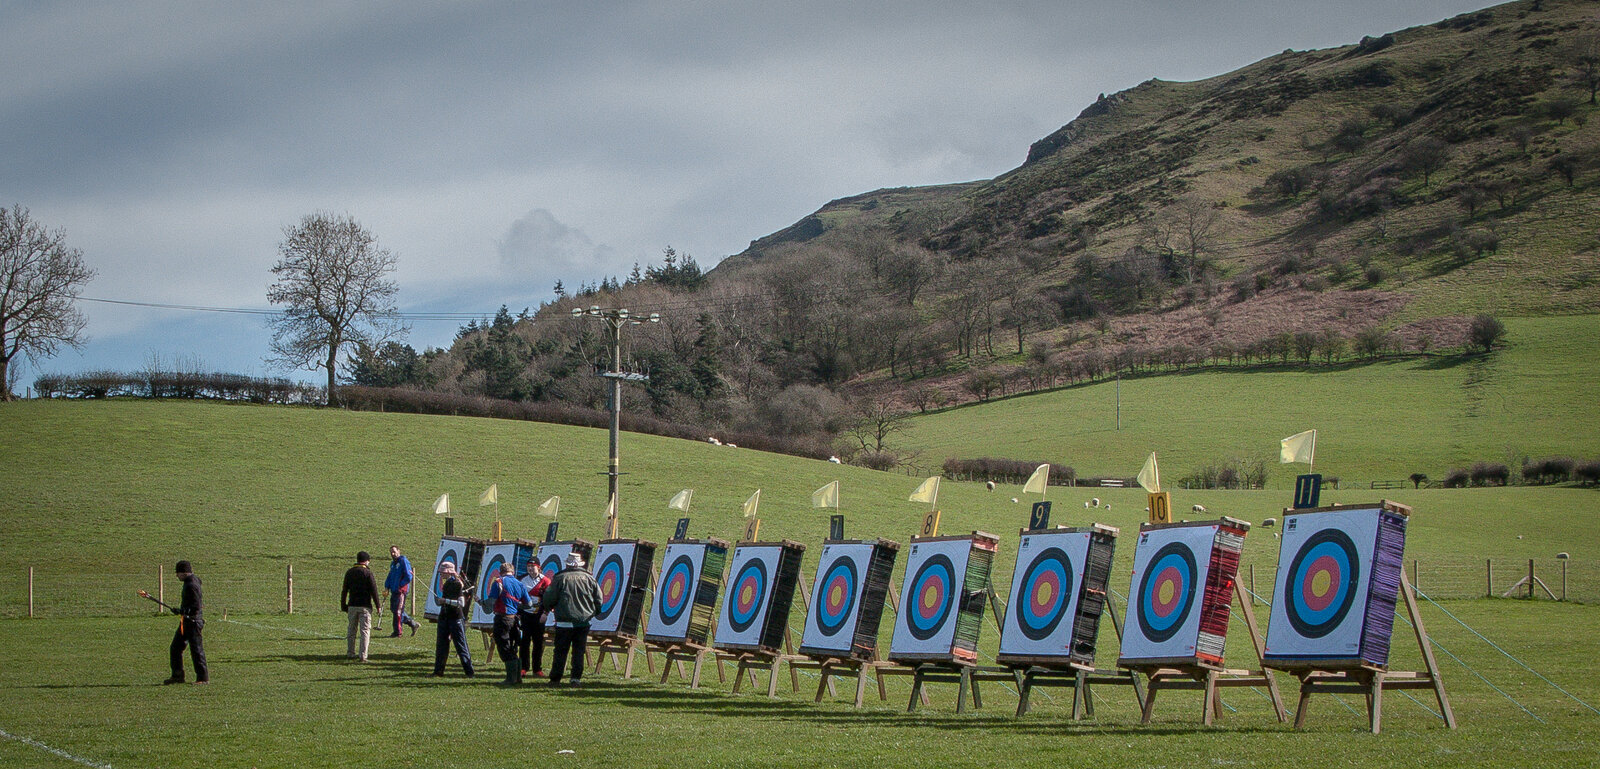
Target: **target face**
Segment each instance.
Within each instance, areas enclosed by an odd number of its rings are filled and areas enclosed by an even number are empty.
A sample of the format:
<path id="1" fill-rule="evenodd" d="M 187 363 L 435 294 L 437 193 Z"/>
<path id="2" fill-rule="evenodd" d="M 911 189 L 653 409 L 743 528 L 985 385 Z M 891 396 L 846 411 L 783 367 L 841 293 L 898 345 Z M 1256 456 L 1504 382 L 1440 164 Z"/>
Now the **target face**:
<path id="1" fill-rule="evenodd" d="M 1013 573 L 999 650 L 1000 654 L 1034 656 L 1068 656 L 1075 616 L 1091 539 L 1087 531 L 1060 531 L 1023 535 L 1019 543 L 1017 565 Z"/>
<path id="2" fill-rule="evenodd" d="M 1157 552 L 1141 579 L 1137 597 L 1139 627 L 1146 638 L 1156 642 L 1163 642 L 1175 636 L 1193 609 L 1196 597 L 1199 572 L 1194 554 L 1186 544 L 1174 542 L 1167 545 Z"/>
<path id="3" fill-rule="evenodd" d="M 954 597 L 957 591 L 954 568 L 949 558 L 941 554 L 927 559 L 918 570 L 912 581 L 910 593 L 912 603 L 908 611 L 908 628 L 913 637 L 926 641 L 936 635 L 950 619 Z"/>
<path id="4" fill-rule="evenodd" d="M 515 567 L 519 556 L 519 548 L 514 542 L 489 544 L 485 549 L 482 566 L 479 573 L 479 582 L 474 595 L 480 601 L 487 599 L 489 591 L 494 583 L 499 580 L 501 564 L 510 563 Z M 486 610 L 480 603 L 474 602 L 470 609 L 468 625 L 472 627 L 492 627 L 494 620 L 492 606 Z M 524 565 L 531 554 L 523 547 L 521 555 Z"/>
<path id="5" fill-rule="evenodd" d="M 873 544 L 824 544 L 814 582 L 801 646 L 811 649 L 844 652 L 851 650 L 863 606 L 861 598 L 865 590 L 865 582 L 873 551 Z"/>
<path id="6" fill-rule="evenodd" d="M 694 571 L 693 563 L 687 555 L 680 555 L 664 570 L 660 588 L 659 601 L 660 617 L 668 624 L 674 624 L 680 619 L 690 603 Z"/>
<path id="7" fill-rule="evenodd" d="M 891 659 L 900 654 L 950 654 L 955 636 L 955 618 L 966 577 L 969 558 L 974 543 L 970 538 L 946 540 L 914 541 L 909 556 L 895 632 L 891 645 Z"/>
<path id="8" fill-rule="evenodd" d="M 860 586 L 860 575 L 854 560 L 849 558 L 838 558 L 819 579 L 820 599 L 817 603 L 817 626 L 824 636 L 832 636 L 844 629 L 854 617 L 854 610 Z"/>
<path id="9" fill-rule="evenodd" d="M 1348 535 L 1335 529 L 1324 529 L 1308 539 L 1292 559 L 1284 597 L 1288 619 L 1298 633 L 1308 638 L 1321 638 L 1336 629 L 1347 616 L 1356 596 L 1357 576 L 1360 572 L 1360 561 L 1354 544 Z"/>
<path id="10" fill-rule="evenodd" d="M 739 632 L 749 629 L 759 618 L 769 579 L 765 562 L 753 558 L 746 563 L 734 579 L 730 587 L 731 598 L 728 615 L 730 627 Z"/>
<path id="11" fill-rule="evenodd" d="M 439 570 L 446 562 L 455 565 L 459 574 L 462 557 L 463 543 L 451 540 L 441 540 L 432 579 L 432 587 L 426 599 L 425 613 L 436 616 L 441 608 L 438 601 L 443 585 L 443 578 Z"/>
<path id="12" fill-rule="evenodd" d="M 1213 548 L 1219 527 L 1215 522 L 1188 525 L 1164 526 L 1141 531 L 1135 551 L 1126 625 L 1129 629 L 1122 640 L 1121 655 L 1122 660 L 1195 657 L 1200 630 L 1204 591 Z"/>
<path id="13" fill-rule="evenodd" d="M 600 591 L 601 599 L 595 619 L 603 620 L 609 617 L 617 609 L 626 590 L 626 577 L 627 565 L 619 553 L 611 553 L 604 556 L 596 576 Z"/>
<path id="14" fill-rule="evenodd" d="M 1020 583 L 1021 591 L 1015 595 L 1012 611 L 1017 613 L 1019 630 L 1031 640 L 1041 640 L 1052 634 L 1061 623 L 1075 586 L 1075 574 L 1072 562 L 1061 548 L 1052 547 L 1042 552 L 1026 569 Z"/>
<path id="15" fill-rule="evenodd" d="M 540 565 L 541 571 L 553 578 L 557 574 L 563 570 L 566 558 L 573 548 L 571 542 L 541 543 L 533 557 Z M 554 612 L 546 612 L 544 620 L 544 627 L 553 629 L 555 621 Z"/>
<path id="16" fill-rule="evenodd" d="M 1347 509 L 1286 515 L 1283 522 L 1278 571 L 1266 645 L 1267 656 L 1331 658 L 1356 657 L 1360 654 L 1362 632 L 1367 620 L 1367 598 L 1371 585 L 1380 509 Z"/>

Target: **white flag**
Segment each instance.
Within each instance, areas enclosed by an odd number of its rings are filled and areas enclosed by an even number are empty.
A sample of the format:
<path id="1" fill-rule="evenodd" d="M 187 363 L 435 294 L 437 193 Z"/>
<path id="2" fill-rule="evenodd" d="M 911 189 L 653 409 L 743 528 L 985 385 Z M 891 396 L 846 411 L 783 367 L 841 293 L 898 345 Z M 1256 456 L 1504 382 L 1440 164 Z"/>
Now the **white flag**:
<path id="1" fill-rule="evenodd" d="M 1154 493 L 1160 492 L 1160 480 L 1156 454 L 1153 450 L 1137 477 L 1137 481 L 1147 492 Z"/>
<path id="2" fill-rule="evenodd" d="M 559 496 L 552 496 L 537 508 L 538 514 L 549 517 L 557 518 L 561 499 Z"/>
<path id="3" fill-rule="evenodd" d="M 491 484 L 491 486 L 480 495 L 478 502 L 478 506 L 483 506 L 496 505 L 498 500 L 497 484 Z"/>
<path id="4" fill-rule="evenodd" d="M 1280 463 L 1295 463 L 1302 462 L 1313 464 L 1316 436 L 1316 430 L 1313 429 L 1290 436 L 1281 440 Z"/>
<path id="5" fill-rule="evenodd" d="M 1048 463 L 1039 465 L 1026 482 L 1023 489 L 1023 493 L 1032 493 L 1045 494 L 1048 484 L 1050 465 Z"/>
<path id="6" fill-rule="evenodd" d="M 743 512 L 743 517 L 748 518 L 756 516 L 762 490 L 758 489 L 744 502 L 742 510 Z"/>
<path id="7" fill-rule="evenodd" d="M 683 489 L 671 498 L 667 506 L 670 509 L 675 509 L 687 512 L 689 511 L 693 490 L 691 489 Z"/>
<path id="8" fill-rule="evenodd" d="M 909 497 L 909 501 L 926 503 L 932 505 L 936 505 L 940 482 L 940 475 L 926 478 Z"/>
<path id="9" fill-rule="evenodd" d="M 439 496 L 433 504 L 433 512 L 436 514 L 450 514 L 449 503 L 449 495 L 446 493 Z"/>
<path id="10" fill-rule="evenodd" d="M 832 508 L 837 509 L 839 505 L 839 481 L 835 480 L 816 490 L 812 495 L 812 503 L 814 508 Z"/>

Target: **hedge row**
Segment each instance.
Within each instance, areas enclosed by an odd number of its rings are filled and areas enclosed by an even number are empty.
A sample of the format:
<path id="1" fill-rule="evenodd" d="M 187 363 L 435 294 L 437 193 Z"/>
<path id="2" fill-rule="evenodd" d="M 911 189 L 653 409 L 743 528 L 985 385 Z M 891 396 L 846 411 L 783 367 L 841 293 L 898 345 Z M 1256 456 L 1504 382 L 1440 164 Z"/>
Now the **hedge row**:
<path id="1" fill-rule="evenodd" d="M 378 388 L 351 385 L 338 388 L 341 406 L 352 410 L 500 418 L 607 429 L 611 421 L 608 412 L 560 403 L 508 401 L 478 396 L 451 394 L 405 388 Z M 832 454 L 831 446 L 823 440 L 774 437 L 757 433 L 731 433 L 716 431 L 715 436 L 725 445 L 815 459 L 828 459 Z M 621 417 L 621 428 L 626 431 L 675 438 L 704 441 L 712 435 L 706 428 L 670 422 L 646 415 L 625 413 Z"/>
<path id="2" fill-rule="evenodd" d="M 284 378 L 259 378 L 236 374 L 168 371 L 151 371 L 128 373 L 108 371 L 97 371 L 70 375 L 48 374 L 38 377 L 34 383 L 34 391 L 42 398 L 93 398 L 126 397 L 200 399 L 282 404 L 319 404 L 325 401 L 324 390 L 315 386 L 293 382 Z"/>
<path id="3" fill-rule="evenodd" d="M 1050 485 L 1063 486 L 1075 486 L 1076 470 L 1070 466 L 1043 462 L 984 457 L 975 459 L 950 458 L 945 461 L 942 468 L 944 476 L 955 480 L 978 481 L 992 481 L 998 483 L 1024 483 L 1040 464 L 1050 464 Z"/>

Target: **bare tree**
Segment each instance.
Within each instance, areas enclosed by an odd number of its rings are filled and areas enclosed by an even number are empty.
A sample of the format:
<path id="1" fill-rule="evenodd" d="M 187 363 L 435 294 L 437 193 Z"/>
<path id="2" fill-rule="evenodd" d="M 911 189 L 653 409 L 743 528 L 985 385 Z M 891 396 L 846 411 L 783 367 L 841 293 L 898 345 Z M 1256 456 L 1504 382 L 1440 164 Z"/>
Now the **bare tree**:
<path id="1" fill-rule="evenodd" d="M 361 343 L 375 347 L 406 332 L 393 302 L 398 286 L 386 277 L 396 267 L 396 257 L 377 246 L 373 235 L 348 216 L 318 213 L 305 216 L 297 226 L 285 227 L 285 239 L 279 246 L 280 260 L 271 268 L 278 280 L 269 287 L 267 296 L 270 303 L 286 306 L 282 314 L 269 321 L 274 331 L 269 362 L 327 372 L 328 405 L 337 405 L 336 376 L 341 351 Z"/>
<path id="2" fill-rule="evenodd" d="M 1597 103 L 1597 94 L 1600 94 L 1600 34 L 1590 33 L 1575 39 L 1571 45 L 1570 57 L 1574 70 L 1574 77 L 1578 84 L 1589 91 L 1589 104 L 1593 105 Z"/>
<path id="3" fill-rule="evenodd" d="M 899 412 L 885 402 L 871 401 L 857 405 L 855 411 L 855 420 L 845 429 L 849 436 L 859 443 L 863 450 L 883 454 L 891 437 L 908 432 L 912 426 L 912 414 L 905 412 Z"/>
<path id="4" fill-rule="evenodd" d="M 26 209 L 15 206 L 8 210 L 0 207 L 0 400 L 14 400 L 10 363 L 21 353 L 33 360 L 54 355 L 63 343 L 78 349 L 85 341 L 86 318 L 73 305 L 83 286 L 95 273 L 83 265 L 81 251 L 66 247 L 64 230 L 49 231 L 30 217 Z"/>

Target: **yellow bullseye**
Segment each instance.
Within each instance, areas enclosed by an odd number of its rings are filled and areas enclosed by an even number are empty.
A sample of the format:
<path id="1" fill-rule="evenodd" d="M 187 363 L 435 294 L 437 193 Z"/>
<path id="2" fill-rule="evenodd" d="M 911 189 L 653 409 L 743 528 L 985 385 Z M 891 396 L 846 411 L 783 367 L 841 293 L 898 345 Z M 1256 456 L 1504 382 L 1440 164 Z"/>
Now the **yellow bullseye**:
<path id="1" fill-rule="evenodd" d="M 922 606 L 927 609 L 933 609 L 937 605 L 938 599 L 938 591 L 931 586 L 923 591 Z"/>
<path id="2" fill-rule="evenodd" d="M 754 587 L 747 584 L 741 592 L 740 601 L 742 603 L 748 603 L 753 599 L 754 591 Z"/>
<path id="3" fill-rule="evenodd" d="M 1049 603 L 1053 594 L 1053 589 L 1051 585 L 1047 583 L 1041 583 L 1036 590 L 1036 604 L 1045 605 Z"/>
<path id="4" fill-rule="evenodd" d="M 1171 603 L 1174 599 L 1177 588 L 1175 583 L 1169 580 L 1162 583 L 1158 589 L 1158 601 L 1163 605 Z"/>
<path id="5" fill-rule="evenodd" d="M 831 605 L 836 605 L 842 603 L 843 593 L 843 585 L 836 585 L 829 591 L 827 603 Z"/>
<path id="6" fill-rule="evenodd" d="M 1325 570 L 1321 570 L 1314 574 L 1311 581 L 1311 588 L 1313 595 L 1320 597 L 1325 596 L 1331 588 L 1333 579 L 1331 573 Z"/>

